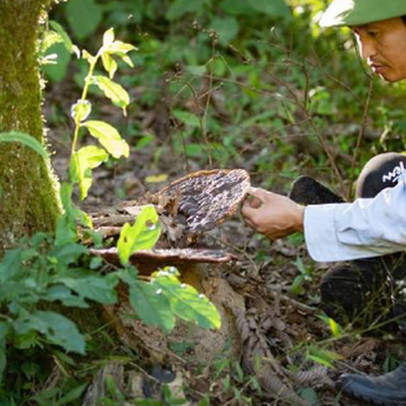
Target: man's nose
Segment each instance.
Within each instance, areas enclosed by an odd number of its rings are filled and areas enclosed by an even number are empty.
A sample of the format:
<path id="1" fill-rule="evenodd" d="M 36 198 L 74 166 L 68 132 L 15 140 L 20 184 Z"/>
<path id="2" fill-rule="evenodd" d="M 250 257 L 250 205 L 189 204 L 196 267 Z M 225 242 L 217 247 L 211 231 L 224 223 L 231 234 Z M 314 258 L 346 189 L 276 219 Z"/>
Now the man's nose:
<path id="1" fill-rule="evenodd" d="M 368 59 L 376 55 L 376 49 L 373 41 L 372 41 L 368 39 L 361 39 L 358 41 L 360 56 L 364 59 Z"/>

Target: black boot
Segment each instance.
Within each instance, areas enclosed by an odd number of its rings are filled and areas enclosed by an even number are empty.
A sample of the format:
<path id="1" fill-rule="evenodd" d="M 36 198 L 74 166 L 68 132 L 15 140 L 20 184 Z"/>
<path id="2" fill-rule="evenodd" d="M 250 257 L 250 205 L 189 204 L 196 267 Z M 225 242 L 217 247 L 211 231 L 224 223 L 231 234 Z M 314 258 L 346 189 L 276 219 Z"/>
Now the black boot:
<path id="1" fill-rule="evenodd" d="M 293 182 L 291 191 L 288 195 L 289 198 L 297 203 L 301 204 L 308 205 L 335 203 L 341 203 L 345 201 L 342 198 L 334 193 L 326 187 L 317 181 L 313 178 L 308 176 L 300 176 Z"/>
<path id="2" fill-rule="evenodd" d="M 357 399 L 363 400 L 377 405 L 392 406 L 406 406 L 406 363 L 402 363 L 398 368 L 391 372 L 377 377 L 372 377 L 367 375 L 347 374 L 343 374 L 340 378 L 336 386 L 345 393 Z"/>
<path id="3" fill-rule="evenodd" d="M 338 264 L 332 267 L 323 275 L 320 285 L 320 292 L 321 296 L 320 307 L 326 314 L 344 327 L 350 324 L 355 328 L 366 331 L 370 334 L 375 335 L 384 332 L 393 332 L 397 331 L 392 312 L 391 288 L 386 279 L 385 269 L 382 265 L 382 257 L 370 259 L 351 261 Z"/>

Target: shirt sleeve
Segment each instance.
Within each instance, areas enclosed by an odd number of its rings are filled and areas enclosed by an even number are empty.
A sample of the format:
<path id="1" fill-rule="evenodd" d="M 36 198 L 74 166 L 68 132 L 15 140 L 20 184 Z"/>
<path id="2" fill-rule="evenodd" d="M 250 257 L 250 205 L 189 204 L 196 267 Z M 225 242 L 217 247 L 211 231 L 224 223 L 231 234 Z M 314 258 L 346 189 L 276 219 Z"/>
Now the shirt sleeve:
<path id="1" fill-rule="evenodd" d="M 313 259 L 320 262 L 341 261 L 380 256 L 404 250 L 406 246 L 406 172 L 404 172 L 395 187 L 382 190 L 377 196 L 371 199 L 358 199 L 352 203 L 344 203 L 320 205 L 310 205 L 305 208 L 304 221 L 304 231 L 306 244 L 310 255 Z"/>

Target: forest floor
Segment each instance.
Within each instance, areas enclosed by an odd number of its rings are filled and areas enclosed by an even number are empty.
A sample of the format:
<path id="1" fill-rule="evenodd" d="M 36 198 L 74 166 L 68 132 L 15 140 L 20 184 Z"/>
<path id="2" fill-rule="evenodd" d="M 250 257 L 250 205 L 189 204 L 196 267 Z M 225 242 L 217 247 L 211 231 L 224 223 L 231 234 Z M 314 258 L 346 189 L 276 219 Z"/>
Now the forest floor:
<path id="1" fill-rule="evenodd" d="M 397 361 L 402 359 L 402 338 L 398 333 L 382 335 L 374 331 L 369 335 L 347 328 L 343 331 L 332 331 L 331 326 L 317 305 L 320 301 L 319 284 L 321 277 L 332 264 L 315 263 L 308 257 L 302 237 L 296 236 L 287 239 L 271 242 L 257 235 L 243 224 L 240 217 L 236 215 L 211 234 L 212 242 L 235 255 L 237 259 L 225 272 L 227 279 L 231 274 L 234 282 L 240 282 L 239 294 L 243 296 L 248 307 L 258 310 L 257 299 L 266 299 L 265 307 L 272 316 L 272 322 L 263 333 L 272 354 L 284 368 L 297 371 L 312 370 L 316 367 L 331 364 L 322 374 L 324 379 L 318 374 L 318 382 L 294 387 L 312 404 L 330 406 L 353 406 L 362 404 L 341 395 L 332 385 L 339 375 L 346 372 L 382 373 L 383 368 L 391 369 Z M 173 156 L 170 139 L 160 139 L 157 144 L 149 145 L 139 150 L 133 148 L 129 159 L 94 170 L 94 182 L 83 208 L 92 210 L 114 205 L 123 200 L 132 200 L 144 196 L 146 192 L 155 192 L 177 178 L 195 170 L 206 169 L 200 167 L 198 161 Z M 212 405 L 252 404 L 257 405 L 284 405 L 282 401 L 274 400 L 249 381 L 249 372 L 241 371 L 233 364 L 217 363 L 213 366 L 201 366 L 184 348 L 177 351 L 172 361 L 181 371 L 186 388 L 184 392 L 192 405 L 197 403 L 207 394 Z M 70 146 L 69 135 L 72 129 L 67 119 L 62 118 L 62 125 L 50 118 L 53 113 L 51 106 L 58 105 L 65 113 L 76 96 L 74 91 L 63 82 L 55 85 L 47 91 L 46 115 L 49 123 L 49 141 L 55 151 L 53 162 L 59 176 L 66 176 Z M 101 111 L 104 121 L 121 122 L 116 109 L 105 107 Z M 156 359 L 143 350 L 138 350 L 139 363 L 146 369 L 151 368 L 151 359 Z M 255 172 L 255 151 L 251 151 L 249 157 L 245 157 L 245 169 L 249 172 Z M 138 112 L 133 117 L 131 109 L 125 121 L 147 119 L 147 112 Z M 274 192 L 282 192 L 286 187 L 281 184 L 280 191 L 276 185 Z M 168 352 L 165 359 L 167 363 L 174 351 Z M 146 348 L 152 348 L 160 343 L 149 343 Z M 159 121 L 159 117 L 148 117 L 149 121 Z M 157 157 L 157 145 L 160 152 Z"/>

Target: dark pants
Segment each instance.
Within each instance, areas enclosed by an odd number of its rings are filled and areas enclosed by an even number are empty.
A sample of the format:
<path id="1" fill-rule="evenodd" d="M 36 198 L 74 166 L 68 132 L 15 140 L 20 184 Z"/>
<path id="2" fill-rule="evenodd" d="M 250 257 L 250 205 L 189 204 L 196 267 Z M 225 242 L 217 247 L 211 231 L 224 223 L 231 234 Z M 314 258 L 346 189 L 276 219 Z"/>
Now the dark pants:
<path id="1" fill-rule="evenodd" d="M 324 274 L 321 283 L 321 307 L 327 315 L 343 325 L 350 323 L 354 326 L 366 329 L 381 327 L 386 330 L 390 330 L 398 324 L 402 330 L 406 331 L 406 297 L 403 292 L 403 287 L 406 280 L 406 256 L 401 252 L 386 256 L 340 263 L 334 266 Z M 397 183 L 399 175 L 406 167 L 406 156 L 395 153 L 385 153 L 372 158 L 364 167 L 357 181 L 356 190 L 356 197 L 371 198 L 387 187 L 394 187 Z M 307 204 L 318 204 L 344 201 L 339 197 L 334 195 L 312 179 L 304 177 L 297 180 L 294 185 L 290 197 L 297 202 Z M 393 319 L 398 323 L 391 322 Z"/>

